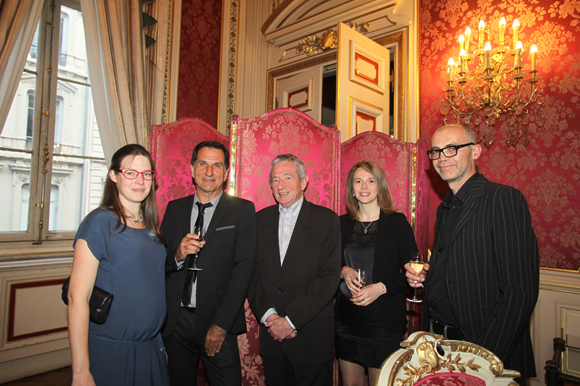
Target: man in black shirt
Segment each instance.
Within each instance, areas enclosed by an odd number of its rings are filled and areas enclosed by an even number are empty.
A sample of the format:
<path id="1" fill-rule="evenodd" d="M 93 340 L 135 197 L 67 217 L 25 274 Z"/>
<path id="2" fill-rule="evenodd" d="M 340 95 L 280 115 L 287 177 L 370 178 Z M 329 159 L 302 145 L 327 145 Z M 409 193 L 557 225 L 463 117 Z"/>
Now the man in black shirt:
<path id="1" fill-rule="evenodd" d="M 430 264 L 426 264 L 423 272 L 419 278 L 407 263 L 406 267 L 408 281 L 412 287 L 425 287 L 426 295 L 423 310 L 422 329 L 445 335 L 447 339 L 464 340 L 480 345 L 494 352 L 504 363 L 505 368 L 517 370 L 522 374 L 517 383 L 525 384 L 523 378 L 536 376 L 529 329 L 529 320 L 537 300 L 539 289 L 539 255 L 536 237 L 531 222 L 531 217 L 526 199 L 520 191 L 512 187 L 491 182 L 476 171 L 475 160 L 480 157 L 482 150 L 470 128 L 459 125 L 447 125 L 438 129 L 432 136 L 432 148 L 428 153 L 436 171 L 449 185 L 450 189 L 437 211 L 435 244 Z"/>

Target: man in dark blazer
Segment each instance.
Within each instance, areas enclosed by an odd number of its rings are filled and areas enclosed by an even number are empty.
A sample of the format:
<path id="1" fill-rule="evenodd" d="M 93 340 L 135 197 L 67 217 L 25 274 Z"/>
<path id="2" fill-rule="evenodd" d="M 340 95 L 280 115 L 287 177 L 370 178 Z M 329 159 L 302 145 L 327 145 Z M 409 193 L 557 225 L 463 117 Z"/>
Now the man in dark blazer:
<path id="1" fill-rule="evenodd" d="M 167 318 L 162 334 L 167 352 L 171 385 L 195 385 L 197 365 L 200 357 L 211 385 L 241 385 L 241 369 L 236 335 L 246 331 L 244 303 L 255 262 L 256 240 L 255 211 L 253 203 L 227 194 L 222 190 L 229 171 L 229 151 L 221 144 L 210 140 L 197 145 L 193 152 L 191 163 L 191 172 L 197 188 L 196 193 L 169 203 L 160 228 L 166 240 L 167 258 L 166 262 Z M 202 243 L 193 232 L 194 225 L 198 220 L 200 208 L 203 212 L 204 226 L 206 233 Z M 198 271 L 189 271 L 185 265 L 199 251 Z"/>
<path id="2" fill-rule="evenodd" d="M 266 208 L 257 213 L 258 247 L 256 263 L 248 298 L 253 311 L 260 323 L 260 354 L 263 360 L 266 384 L 272 386 L 297 385 L 332 385 L 334 326 L 333 298 L 339 284 L 341 264 L 340 226 L 337 214 L 326 208 L 310 203 L 304 199 L 304 191 L 308 183 L 304 163 L 294 155 L 286 154 L 275 158 L 271 166 L 269 179 L 273 194 L 278 204 Z"/>
<path id="3" fill-rule="evenodd" d="M 504 368 L 518 370 L 523 377 L 517 379 L 518 383 L 525 384 L 524 377 L 532 377 L 536 374 L 529 329 L 529 320 L 537 300 L 539 289 L 539 256 L 537 243 L 527 202 L 522 193 L 515 188 L 491 182 L 476 171 L 475 160 L 479 158 L 482 150 L 471 129 L 458 125 L 446 125 L 437 130 L 432 136 L 432 148 L 428 153 L 438 174 L 449 184 L 450 189 L 437 211 L 435 244 L 430 264 L 426 264 L 421 278 L 416 276 L 410 266 L 406 265 L 408 280 L 411 286 L 421 286 L 423 281 L 426 291 L 423 313 L 422 328 L 437 333 L 446 334 L 448 339 L 460 339 L 478 344 L 494 352 L 504 363 Z"/>

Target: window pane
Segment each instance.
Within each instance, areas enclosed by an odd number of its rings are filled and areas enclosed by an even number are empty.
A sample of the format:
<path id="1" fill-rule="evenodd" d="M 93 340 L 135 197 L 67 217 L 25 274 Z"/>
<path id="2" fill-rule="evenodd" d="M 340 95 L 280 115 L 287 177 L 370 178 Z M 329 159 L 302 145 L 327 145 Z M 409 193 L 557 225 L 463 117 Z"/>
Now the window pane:
<path id="1" fill-rule="evenodd" d="M 28 223 L 28 207 L 30 191 L 29 184 L 31 179 L 32 135 L 34 116 L 34 92 L 36 80 L 36 75 L 31 73 L 23 72 L 17 91 L 14 98 L 5 124 L 0 137 L 0 186 L 0 194 L 3 203 L 0 207 L 0 232 L 26 231 Z"/>
<path id="2" fill-rule="evenodd" d="M 55 106 L 54 150 L 54 161 L 52 171 L 49 231 L 75 231 L 84 217 L 99 205 L 107 171 L 94 111 L 89 83 L 87 59 L 81 11 L 61 6 L 61 31 L 57 95 Z"/>

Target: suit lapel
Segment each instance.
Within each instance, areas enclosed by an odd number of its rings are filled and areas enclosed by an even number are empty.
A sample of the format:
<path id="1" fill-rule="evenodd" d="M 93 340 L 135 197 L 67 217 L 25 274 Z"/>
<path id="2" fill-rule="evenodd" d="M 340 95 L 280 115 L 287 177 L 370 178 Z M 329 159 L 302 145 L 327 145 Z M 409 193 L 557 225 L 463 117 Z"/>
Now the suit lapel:
<path id="1" fill-rule="evenodd" d="M 458 220 L 454 232 L 450 241 L 450 245 L 452 245 L 454 241 L 461 232 L 461 231 L 465 229 L 466 224 L 470 221 L 480 203 L 480 198 L 483 196 L 485 187 L 488 181 L 483 175 L 479 175 L 474 182 L 472 187 L 468 198 L 464 204 L 463 203 L 464 207 Z"/>
<path id="2" fill-rule="evenodd" d="M 264 229 L 264 236 L 267 241 L 268 249 L 270 253 L 269 254 L 272 260 L 273 265 L 276 270 L 276 275 L 280 275 L 281 268 L 279 246 L 278 228 L 279 226 L 279 211 L 277 203 L 272 212 L 272 215 L 267 218 Z"/>
<path id="3" fill-rule="evenodd" d="M 192 232 L 191 225 L 191 217 L 194 199 L 194 195 L 190 195 L 186 201 L 185 204 L 184 212 L 182 218 L 182 225 L 183 235 L 187 234 Z"/>
<path id="4" fill-rule="evenodd" d="M 303 243 L 302 242 L 304 238 L 305 232 L 307 232 L 308 225 L 309 207 L 310 204 L 304 199 L 295 225 L 285 257 L 284 262 L 282 267 L 283 269 L 288 266 L 291 262 L 298 254 Z"/>

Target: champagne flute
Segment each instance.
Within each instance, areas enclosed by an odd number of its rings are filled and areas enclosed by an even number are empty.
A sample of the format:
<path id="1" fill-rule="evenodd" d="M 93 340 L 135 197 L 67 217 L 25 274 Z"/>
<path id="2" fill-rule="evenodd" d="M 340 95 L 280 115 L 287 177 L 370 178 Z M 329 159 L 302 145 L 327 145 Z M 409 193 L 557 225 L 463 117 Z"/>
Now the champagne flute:
<path id="1" fill-rule="evenodd" d="M 194 234 L 198 235 L 198 240 L 201 244 L 202 243 L 204 238 L 204 232 L 205 234 L 203 227 L 199 226 L 196 226 L 194 230 Z M 193 270 L 198 271 L 202 270 L 202 269 L 198 267 L 198 264 L 199 252 L 194 255 L 193 260 L 193 265 L 192 267 L 188 267 L 189 270 Z"/>
<path id="2" fill-rule="evenodd" d="M 421 255 L 417 252 L 413 252 L 411 255 L 410 264 L 411 268 L 416 272 L 416 276 L 419 276 L 423 270 L 423 266 L 425 263 L 423 256 L 424 255 Z M 408 301 L 414 303 L 421 303 L 422 301 L 421 299 L 417 298 L 417 288 L 414 288 L 413 294 L 413 298 L 407 298 Z"/>

